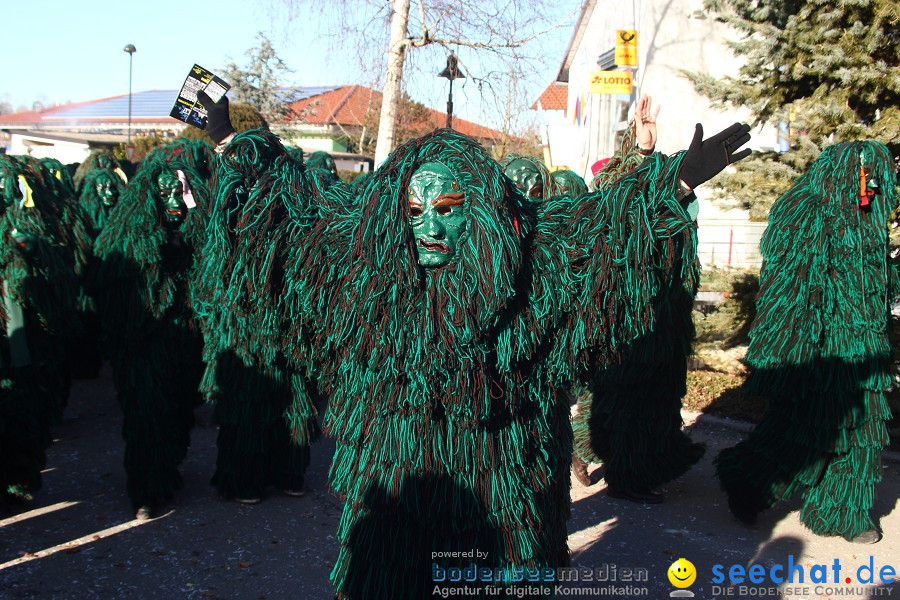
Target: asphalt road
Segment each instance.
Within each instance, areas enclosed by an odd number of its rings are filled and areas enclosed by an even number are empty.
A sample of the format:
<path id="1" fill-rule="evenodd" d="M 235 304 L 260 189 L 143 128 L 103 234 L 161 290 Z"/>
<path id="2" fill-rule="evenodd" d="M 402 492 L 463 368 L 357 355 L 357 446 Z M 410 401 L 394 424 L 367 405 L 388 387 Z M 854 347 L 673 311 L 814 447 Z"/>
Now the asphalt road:
<path id="1" fill-rule="evenodd" d="M 258 505 L 246 506 L 220 499 L 208 483 L 214 469 L 216 432 L 209 408 L 200 408 L 188 458 L 182 468 L 187 486 L 157 518 L 146 522 L 134 521 L 125 491 L 119 414 L 108 370 L 98 380 L 76 381 L 63 424 L 56 429 L 57 442 L 49 449 L 44 488 L 22 514 L 0 514 L 0 599 L 48 598 L 57 599 L 177 598 L 326 600 L 334 597 L 328 574 L 338 551 L 335 533 L 342 504 L 326 487 L 327 471 L 334 444 L 325 439 L 314 447 L 305 496 L 297 498 L 273 492 Z M 857 546 L 838 538 L 817 538 L 799 524 L 795 502 L 764 514 L 755 530 L 745 528 L 731 517 L 713 474 L 712 459 L 720 449 L 734 444 L 744 435 L 739 425 L 712 418 L 687 414 L 693 437 L 709 444 L 707 455 L 697 467 L 666 488 L 666 503 L 646 507 L 608 498 L 602 481 L 586 489 L 573 481 L 569 544 L 580 579 L 589 574 L 594 580 L 559 584 L 559 598 L 608 597 L 668 598 L 674 590 L 666 574 L 671 563 L 682 556 L 692 562 L 697 572 L 696 582 L 688 588 L 698 598 L 780 598 L 799 599 L 900 597 L 900 582 L 886 585 L 860 584 L 857 569 L 872 562 L 876 582 L 885 565 L 900 573 L 900 465 L 894 456 L 885 462 L 885 475 L 874 510 L 886 535 L 878 545 Z M 804 583 L 776 585 L 767 579 L 773 566 L 788 566 L 789 561 L 804 568 Z M 760 564 L 767 575 L 762 583 L 727 583 L 731 567 L 745 568 Z M 810 582 L 815 565 L 827 566 L 828 584 Z M 715 585 L 713 567 L 719 564 L 726 581 Z M 834 561 L 839 562 L 841 583 L 833 583 Z"/>

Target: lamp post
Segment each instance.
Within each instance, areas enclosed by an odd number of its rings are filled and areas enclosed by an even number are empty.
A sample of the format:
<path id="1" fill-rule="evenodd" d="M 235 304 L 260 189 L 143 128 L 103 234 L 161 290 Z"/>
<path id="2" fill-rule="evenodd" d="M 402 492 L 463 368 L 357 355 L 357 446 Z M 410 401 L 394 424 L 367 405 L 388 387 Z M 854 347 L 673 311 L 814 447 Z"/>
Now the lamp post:
<path id="1" fill-rule="evenodd" d="M 129 54 L 129 84 L 128 107 L 128 123 L 127 142 L 127 146 L 131 146 L 131 131 L 132 127 L 131 123 L 132 117 L 132 73 L 133 53 L 136 52 L 136 48 L 133 44 L 129 44 L 124 47 L 124 51 Z"/>
<path id="2" fill-rule="evenodd" d="M 447 119 L 446 128 L 452 128 L 452 115 L 453 109 L 452 94 L 453 80 L 458 79 L 465 78 L 465 75 L 461 73 L 458 67 L 458 59 L 452 52 L 447 59 L 447 65 L 443 71 L 438 74 L 438 76 L 448 79 L 450 84 L 447 107 Z"/>

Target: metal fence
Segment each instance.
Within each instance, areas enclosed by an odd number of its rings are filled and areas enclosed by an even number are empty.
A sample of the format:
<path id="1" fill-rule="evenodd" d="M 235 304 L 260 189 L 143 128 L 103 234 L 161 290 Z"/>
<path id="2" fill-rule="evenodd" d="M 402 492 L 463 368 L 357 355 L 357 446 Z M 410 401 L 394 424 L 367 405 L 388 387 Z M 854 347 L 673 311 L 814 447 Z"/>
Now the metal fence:
<path id="1" fill-rule="evenodd" d="M 767 224 L 747 221 L 742 219 L 721 218 L 705 219 L 701 217 L 698 221 L 698 235 L 699 241 L 698 252 L 701 263 L 704 267 L 757 268 L 761 266 L 762 260 L 759 250 L 760 241 Z"/>

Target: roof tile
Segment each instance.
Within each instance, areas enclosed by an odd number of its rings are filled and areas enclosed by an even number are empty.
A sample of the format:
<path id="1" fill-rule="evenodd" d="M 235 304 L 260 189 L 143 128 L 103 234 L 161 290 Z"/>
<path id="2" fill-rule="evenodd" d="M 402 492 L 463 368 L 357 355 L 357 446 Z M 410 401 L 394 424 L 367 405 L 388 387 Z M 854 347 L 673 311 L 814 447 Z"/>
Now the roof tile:
<path id="1" fill-rule="evenodd" d="M 568 84 L 555 81 L 549 85 L 531 107 L 531 110 L 537 110 L 539 105 L 544 110 L 566 110 L 568 101 Z"/>
<path id="2" fill-rule="evenodd" d="M 361 126 L 365 124 L 368 111 L 378 109 L 382 96 L 381 92 L 359 85 L 349 85 L 298 101 L 291 105 L 294 112 L 304 122 L 314 124 L 334 124 L 342 126 Z M 499 139 L 502 135 L 499 131 L 456 117 L 453 121 L 454 129 L 468 136 L 481 139 Z M 428 108 L 428 121 L 420 124 L 421 129 L 429 131 L 433 129 L 445 126 L 447 114 Z"/>

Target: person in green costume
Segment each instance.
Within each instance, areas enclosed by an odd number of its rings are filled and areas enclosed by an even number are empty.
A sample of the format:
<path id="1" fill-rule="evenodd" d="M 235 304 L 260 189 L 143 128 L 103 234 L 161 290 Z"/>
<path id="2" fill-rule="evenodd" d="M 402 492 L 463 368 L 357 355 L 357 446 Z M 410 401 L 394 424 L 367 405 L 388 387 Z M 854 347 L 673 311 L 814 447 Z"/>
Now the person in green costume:
<path id="1" fill-rule="evenodd" d="M 187 452 L 194 408 L 202 401 L 198 388 L 203 371 L 201 334 L 192 309 L 192 290 L 197 255 L 202 244 L 209 205 L 208 178 L 213 153 L 205 142 L 176 141 L 156 149 L 144 159 L 142 167 L 116 205 L 95 243 L 96 270 L 92 275 L 107 354 L 111 359 L 119 403 L 122 409 L 128 494 L 139 519 L 146 519 L 182 485 L 178 467 Z"/>
<path id="2" fill-rule="evenodd" d="M 72 198 L 76 196 L 74 181 L 69 171 L 58 159 L 48 157 L 44 157 L 39 159 L 44 166 L 49 170 L 52 176 L 60 182 L 66 198 Z"/>
<path id="3" fill-rule="evenodd" d="M 85 218 L 91 243 L 95 241 L 108 221 L 114 207 L 124 192 L 126 185 L 121 177 L 114 171 L 107 169 L 93 169 L 86 174 L 78 201 Z M 74 375 L 82 377 L 97 377 L 102 363 L 102 356 L 100 340 L 101 328 L 95 300 L 87 293 L 79 315 L 83 330 L 83 335 L 76 339 L 69 353 Z"/>
<path id="4" fill-rule="evenodd" d="M 92 152 L 77 168 L 73 177 L 75 191 L 80 195 L 83 191 L 84 181 L 88 174 L 95 170 L 106 170 L 115 173 L 121 178 L 123 182 L 127 183 L 127 178 L 121 168 L 121 166 L 110 150 L 101 151 L 97 150 Z"/>
<path id="5" fill-rule="evenodd" d="M 124 192 L 126 185 L 123 181 L 115 172 L 103 169 L 96 169 L 86 175 L 79 201 L 88 218 L 91 230 L 92 238 L 95 239 L 109 220 L 110 215 Z"/>
<path id="6" fill-rule="evenodd" d="M 557 185 L 557 189 L 561 195 L 566 195 L 577 196 L 588 192 L 588 187 L 584 180 L 576 173 L 569 169 L 556 169 L 551 174 Z"/>
<path id="7" fill-rule="evenodd" d="M 809 169 L 774 203 L 760 247 L 763 257 L 756 317 L 751 328 L 747 359 L 752 369 L 745 385 L 745 393 L 768 398 L 768 409 L 760 422 L 740 444 L 719 454 L 715 469 L 735 517 L 752 525 L 760 512 L 801 492 L 803 501 L 799 520 L 817 535 L 840 536 L 855 543 L 875 543 L 882 537 L 869 514 L 882 473 L 881 454 L 888 442 L 887 422 L 891 417 L 884 393 L 890 387 L 892 349 L 889 337 L 891 307 L 900 292 L 889 254 L 889 218 L 897 203 L 895 163 L 887 147 L 874 141 L 853 141 L 826 147 Z"/>
<path id="8" fill-rule="evenodd" d="M 657 324 L 653 331 L 635 341 L 624 353 L 619 363 L 598 371 L 589 382 L 588 391 L 579 395 L 576 413 L 572 419 L 574 439 L 573 471 L 580 484 L 587 486 L 592 484 L 587 468 L 589 463 L 603 463 L 608 496 L 638 503 L 659 503 L 664 499 L 658 487 L 680 476 L 702 458 L 705 450 L 702 444 L 694 443 L 682 429 L 681 400 L 686 392 L 687 362 L 695 332 L 692 317 L 693 302 L 700 271 L 699 262 L 695 257 L 691 262 L 676 266 L 692 273 L 680 282 L 659 281 L 660 291 L 653 305 Z M 656 129 L 659 107 L 652 108 L 652 97 L 645 96 L 637 103 L 634 122 L 627 130 L 619 150 L 593 180 L 594 189 L 603 189 L 614 185 L 617 180 L 640 166 L 653 152 L 657 135 Z M 695 201 L 692 193 L 686 200 Z"/>
<path id="9" fill-rule="evenodd" d="M 533 157 L 510 153 L 501 162 L 505 175 L 511 179 L 522 193 L 530 202 L 539 203 L 551 197 L 560 193 L 559 184 L 541 160 Z"/>
<path id="10" fill-rule="evenodd" d="M 351 189 L 354 195 L 359 195 L 367 184 L 370 177 L 371 177 L 371 173 L 367 172 L 363 172 L 354 178 L 351 184 Z"/>
<path id="11" fill-rule="evenodd" d="M 198 273 L 195 294 L 198 314 L 204 329 L 204 358 L 207 366 L 202 387 L 205 396 L 215 405 L 214 417 L 218 426 L 216 471 L 212 482 L 222 496 L 250 504 L 258 502 L 269 484 L 290 495 L 303 495 L 304 473 L 310 461 L 310 445 L 319 435 L 314 390 L 296 368 L 292 368 L 283 352 L 267 350 L 268 340 L 279 337 L 280 315 L 284 312 L 281 297 L 283 256 L 287 249 L 289 235 L 302 235 L 304 226 L 291 230 L 293 222 L 311 226 L 316 216 L 318 190 L 312 186 L 301 157 L 285 149 L 274 134 L 259 130 L 241 137 L 221 154 L 215 180 L 215 195 Z M 200 97 L 205 106 L 213 104 L 202 92 Z M 256 170 L 261 164 L 269 167 L 265 173 Z"/>
<path id="12" fill-rule="evenodd" d="M 419 599 L 431 596 L 443 571 L 471 564 L 500 571 L 500 586 L 519 587 L 512 569 L 561 567 L 567 563 L 566 530 L 572 440 L 566 389 L 597 367 L 614 362 L 624 345 L 653 329 L 653 303 L 663 271 L 674 281 L 690 275 L 673 254 L 696 255 L 695 231 L 678 198 L 750 152 L 738 150 L 749 138 L 749 127 L 737 124 L 704 142 L 700 126 L 688 151 L 670 158 L 657 154 L 609 191 L 575 198 L 556 196 L 541 204 L 535 220 L 525 208 L 527 201 L 478 143 L 451 130 L 439 130 L 398 147 L 377 171 L 356 203 L 326 196 L 314 226 L 294 243 L 284 269 L 287 305 L 282 337 L 272 345 L 293 350 L 298 364 L 305 364 L 329 400 L 324 427 L 337 441 L 329 481 L 346 502 L 337 535 L 341 548 L 332 575 L 338 599 Z M 477 548 L 486 558 L 445 558 Z"/>
<path id="13" fill-rule="evenodd" d="M 327 172 L 331 174 L 334 178 L 338 178 L 338 171 L 334 159 L 330 154 L 324 151 L 315 151 L 308 155 L 305 160 L 305 163 L 308 169 L 313 169 Z"/>
<path id="14" fill-rule="evenodd" d="M 345 185 L 342 179 L 340 179 L 336 165 L 331 155 L 324 151 L 317 151 L 310 154 L 306 157 L 304 162 L 308 173 L 315 181 L 313 185 L 318 188 L 325 188 L 335 185 Z"/>
<path id="15" fill-rule="evenodd" d="M 0 423 L 0 507 L 17 506 L 33 497 L 41 486 L 41 472 L 46 463 L 45 450 L 51 440 L 50 429 L 53 419 L 58 416 L 63 401 L 58 383 L 63 379 L 60 337 L 72 332 L 77 284 L 68 254 L 59 238 L 59 211 L 44 170 L 35 170 L 36 165 L 17 157 L 0 155 L 0 300 Z"/>
<path id="16" fill-rule="evenodd" d="M 22 171 L 34 181 L 35 197 L 39 199 L 35 204 L 36 211 L 45 217 L 45 223 L 55 229 L 49 233 L 60 246 L 69 268 L 80 284 L 84 276 L 91 253 L 91 240 L 89 236 L 85 216 L 75 200 L 67 179 L 52 163 L 30 156 L 17 156 L 13 158 L 20 164 Z M 58 363 L 59 367 L 52 371 L 57 375 L 46 383 L 52 387 L 58 400 L 56 404 L 58 408 L 54 420 L 59 421 L 70 392 L 72 375 L 83 376 L 94 376 L 97 367 L 93 362 L 81 360 L 90 358 L 87 353 L 79 353 L 83 335 L 80 313 L 73 319 L 72 326 L 44 356 L 46 361 Z M 89 301 L 80 286 L 71 291 L 76 295 L 73 300 L 81 308 Z"/>

